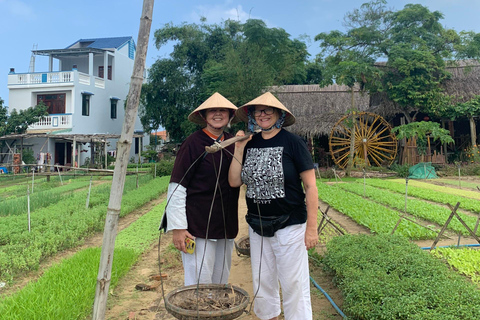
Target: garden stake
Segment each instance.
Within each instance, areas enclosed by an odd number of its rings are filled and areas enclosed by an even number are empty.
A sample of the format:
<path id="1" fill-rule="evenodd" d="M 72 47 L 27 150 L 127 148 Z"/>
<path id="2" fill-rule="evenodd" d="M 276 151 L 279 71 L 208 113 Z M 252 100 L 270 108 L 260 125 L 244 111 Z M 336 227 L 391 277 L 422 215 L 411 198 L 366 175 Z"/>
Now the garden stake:
<path id="1" fill-rule="evenodd" d="M 89 205 L 89 201 L 91 192 L 92 182 L 93 175 L 91 175 L 91 176 L 88 192 L 87 194 L 86 207 L 84 208 L 88 209 Z"/>
<path id="2" fill-rule="evenodd" d="M 34 191 L 34 180 L 35 170 L 32 170 L 32 195 Z"/>
<path id="3" fill-rule="evenodd" d="M 480 211 L 478 214 L 476 223 L 474 228 L 474 232 L 476 235 L 478 227 L 479 226 L 480 218 Z M 480 192 L 480 189 L 477 185 L 477 190 L 479 190 Z"/>
<path id="4" fill-rule="evenodd" d="M 327 213 L 330 207 L 331 206 L 328 206 L 324 214 L 319 207 L 320 212 L 322 212 L 322 220 L 319 225 L 317 229 L 317 234 L 320 234 L 326 226 L 329 222 L 334 228 L 336 230 L 342 235 L 344 235 L 344 232 L 340 229 L 331 221 L 330 217 L 328 217 Z M 325 219 L 325 223 L 322 227 L 322 224 Z"/>
<path id="5" fill-rule="evenodd" d="M 28 229 L 29 233 L 31 231 L 31 227 L 30 212 L 30 195 L 29 188 L 27 185 L 27 204 L 28 210 L 27 208 L 28 222 Z"/>
<path id="6" fill-rule="evenodd" d="M 451 210 L 453 210 L 453 212 L 457 218 L 461 223 L 467 230 L 475 239 L 480 245 L 480 237 L 479 239 L 476 235 L 461 218 L 456 212 L 457 207 L 458 209 L 457 205 L 454 211 L 453 209 L 450 204 L 447 203 L 447 204 Z M 461 203 L 457 203 L 458 205 Z"/>
<path id="7" fill-rule="evenodd" d="M 321 212 L 322 212 L 322 218 L 317 228 L 317 234 L 321 234 L 319 233 L 321 232 L 323 228 L 321 228 L 322 225 L 325 219 L 327 213 L 330 207 L 331 206 L 327 206 L 326 212 L 324 213 L 320 208 L 320 206 L 318 206 L 318 210 Z"/>
<path id="8" fill-rule="evenodd" d="M 458 171 L 459 183 L 459 188 L 461 188 L 461 181 L 460 174 L 461 176 L 460 171 L 460 164 L 458 164 L 457 167 L 458 167 Z"/>
<path id="9" fill-rule="evenodd" d="M 366 198 L 366 188 L 365 184 L 366 186 L 366 180 L 365 182 L 366 176 L 365 170 L 363 167 L 362 171 L 363 169 L 363 173 L 364 187 L 364 198 Z"/>
<path id="10" fill-rule="evenodd" d="M 63 183 L 61 175 L 59 166 L 56 166 L 59 177 L 61 184 L 62 186 L 63 184 Z"/>
<path id="11" fill-rule="evenodd" d="M 456 211 L 458 208 L 460 204 L 460 202 L 458 202 L 453 210 L 449 203 L 448 205 L 449 207 L 452 211 L 447 220 L 443 226 L 437 237 L 432 244 L 430 250 L 433 250 L 438 242 L 440 238 L 441 235 L 443 234 L 451 220 L 456 213 Z"/>

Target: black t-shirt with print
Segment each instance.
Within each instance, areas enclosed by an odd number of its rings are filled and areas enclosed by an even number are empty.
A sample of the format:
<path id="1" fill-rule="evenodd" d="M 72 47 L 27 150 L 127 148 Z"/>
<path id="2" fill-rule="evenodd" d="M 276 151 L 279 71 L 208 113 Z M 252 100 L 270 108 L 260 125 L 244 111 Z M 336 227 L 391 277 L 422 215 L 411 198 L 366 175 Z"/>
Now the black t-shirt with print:
<path id="1" fill-rule="evenodd" d="M 303 223 L 306 221 L 307 215 L 305 200 L 305 195 L 300 177 L 300 173 L 314 168 L 312 159 L 305 142 L 298 136 L 283 129 L 273 137 L 269 139 L 263 139 L 261 134 L 257 134 L 247 144 L 245 148 L 242 175 L 242 181 L 247 185 L 246 198 L 248 212 L 255 215 L 268 216 L 272 217 L 291 214 L 286 226 Z"/>

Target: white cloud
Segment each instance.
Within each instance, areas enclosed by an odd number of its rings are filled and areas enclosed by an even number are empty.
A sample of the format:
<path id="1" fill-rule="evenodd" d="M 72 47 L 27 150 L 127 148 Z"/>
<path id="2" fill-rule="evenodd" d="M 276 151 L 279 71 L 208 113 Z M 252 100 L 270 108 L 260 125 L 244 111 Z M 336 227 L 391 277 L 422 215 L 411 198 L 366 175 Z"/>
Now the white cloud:
<path id="1" fill-rule="evenodd" d="M 201 17 L 205 17 L 207 19 L 207 23 L 212 24 L 221 22 L 229 19 L 244 22 L 248 19 L 262 19 L 254 15 L 253 15 L 251 11 L 253 8 L 249 9 L 249 11 L 245 11 L 241 5 L 232 6 L 232 1 L 226 1 L 224 4 L 209 6 L 204 5 L 200 6 L 196 6 L 194 10 L 190 15 L 193 21 L 199 21 Z"/>
<path id="2" fill-rule="evenodd" d="M 36 16 L 33 7 L 29 5 L 22 1 L 16 0 L 0 0 L 0 12 L 3 12 L 0 16 L 4 16 L 5 18 L 16 19 L 26 20 L 27 21 L 35 19 Z"/>

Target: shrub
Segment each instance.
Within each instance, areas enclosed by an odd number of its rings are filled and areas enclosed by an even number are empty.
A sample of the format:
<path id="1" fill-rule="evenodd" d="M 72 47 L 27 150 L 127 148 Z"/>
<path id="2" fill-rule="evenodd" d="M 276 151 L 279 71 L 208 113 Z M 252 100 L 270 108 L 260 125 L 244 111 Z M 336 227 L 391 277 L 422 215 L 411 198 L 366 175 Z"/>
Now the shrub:
<path id="1" fill-rule="evenodd" d="M 174 164 L 174 160 L 163 160 L 156 164 L 156 175 L 157 177 L 168 176 L 172 174 Z M 151 166 L 152 174 L 153 174 L 155 170 L 155 166 Z"/>
<path id="2" fill-rule="evenodd" d="M 426 252 L 421 250 L 417 245 L 397 236 L 390 236 L 347 235 L 340 237 L 336 237 L 327 244 L 327 253 L 323 259 L 326 269 L 334 273 L 336 281 L 345 298 L 343 308 L 346 314 L 353 319 L 447 319 L 452 320 L 456 319 L 471 320 L 478 319 L 480 314 L 480 293 L 477 287 L 466 279 Z"/>
<path id="3" fill-rule="evenodd" d="M 390 169 L 395 172 L 398 177 L 405 178 L 409 175 L 409 170 L 410 166 L 407 164 L 400 165 L 396 163 L 395 163 L 390 166 Z"/>

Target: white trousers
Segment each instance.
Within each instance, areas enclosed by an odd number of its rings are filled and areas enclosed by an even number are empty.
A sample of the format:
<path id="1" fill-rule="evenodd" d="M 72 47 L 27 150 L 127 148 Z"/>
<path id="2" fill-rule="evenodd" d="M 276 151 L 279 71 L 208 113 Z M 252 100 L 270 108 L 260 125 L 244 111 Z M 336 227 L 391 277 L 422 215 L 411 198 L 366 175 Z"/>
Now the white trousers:
<path id="1" fill-rule="evenodd" d="M 228 281 L 230 271 L 233 247 L 235 243 L 233 239 L 207 239 L 195 238 L 195 250 L 193 254 L 187 254 L 182 252 L 182 259 L 184 270 L 184 285 L 186 286 L 199 283 L 204 284 L 226 284 Z"/>
<path id="2" fill-rule="evenodd" d="M 308 255 L 304 240 L 305 236 L 306 224 L 287 226 L 286 228 L 277 231 L 273 237 L 262 237 L 249 228 L 251 264 L 252 268 L 253 290 L 255 298 L 254 311 L 257 317 L 263 320 L 275 317 L 281 314 L 280 290 L 279 283 L 282 291 L 284 314 L 286 320 L 312 320 Z"/>

